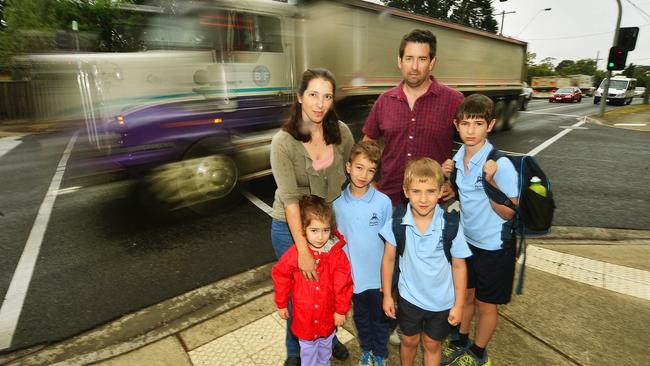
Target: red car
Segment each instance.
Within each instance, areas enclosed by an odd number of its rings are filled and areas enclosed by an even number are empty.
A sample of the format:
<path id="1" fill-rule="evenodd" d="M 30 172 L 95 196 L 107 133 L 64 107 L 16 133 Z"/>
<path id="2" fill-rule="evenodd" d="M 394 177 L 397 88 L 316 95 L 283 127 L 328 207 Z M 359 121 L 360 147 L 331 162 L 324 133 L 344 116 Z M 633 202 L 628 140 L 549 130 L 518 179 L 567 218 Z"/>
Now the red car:
<path id="1" fill-rule="evenodd" d="M 582 93 L 580 89 L 576 87 L 565 87 L 555 90 L 549 98 L 549 103 L 556 102 L 581 102 L 582 97 Z"/>

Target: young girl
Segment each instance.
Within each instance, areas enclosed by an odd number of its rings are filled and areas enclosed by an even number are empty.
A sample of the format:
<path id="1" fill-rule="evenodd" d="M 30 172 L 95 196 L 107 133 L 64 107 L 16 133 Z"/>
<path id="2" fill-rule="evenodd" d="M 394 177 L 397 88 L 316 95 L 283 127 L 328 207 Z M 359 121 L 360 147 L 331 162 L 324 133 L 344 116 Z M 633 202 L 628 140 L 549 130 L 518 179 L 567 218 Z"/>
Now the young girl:
<path id="1" fill-rule="evenodd" d="M 295 245 L 291 246 L 273 268 L 272 273 L 275 290 L 275 301 L 281 318 L 289 320 L 288 302 L 291 293 L 292 312 L 291 319 L 287 325 L 299 340 L 301 365 L 329 365 L 332 354 L 332 341 L 335 335 L 336 327 L 344 324 L 350 306 L 353 289 L 350 265 L 347 257 L 342 249 L 345 244 L 343 237 L 336 229 L 335 219 L 331 206 L 318 196 L 304 195 L 299 202 L 300 213 L 303 226 L 303 235 L 316 261 L 317 281 L 310 281 L 305 278 L 298 267 L 298 253 Z"/>

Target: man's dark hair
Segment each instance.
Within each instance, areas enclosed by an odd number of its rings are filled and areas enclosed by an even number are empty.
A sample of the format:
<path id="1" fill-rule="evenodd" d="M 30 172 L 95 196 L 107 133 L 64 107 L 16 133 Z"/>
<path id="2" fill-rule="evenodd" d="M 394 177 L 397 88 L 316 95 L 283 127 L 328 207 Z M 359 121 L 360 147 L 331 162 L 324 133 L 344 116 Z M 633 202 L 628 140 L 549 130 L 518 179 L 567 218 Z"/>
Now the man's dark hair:
<path id="1" fill-rule="evenodd" d="M 404 36 L 400 44 L 399 53 L 399 57 L 403 59 L 404 52 L 407 42 L 422 43 L 427 43 L 430 47 L 429 56 L 432 60 L 436 55 L 436 49 L 437 41 L 435 36 L 428 30 L 414 29 L 408 34 Z"/>
<path id="2" fill-rule="evenodd" d="M 464 119 L 473 119 L 482 118 L 489 123 L 494 117 L 493 111 L 494 107 L 493 101 L 488 97 L 482 94 L 472 94 L 463 100 L 458 109 L 455 120 L 460 121 Z"/>

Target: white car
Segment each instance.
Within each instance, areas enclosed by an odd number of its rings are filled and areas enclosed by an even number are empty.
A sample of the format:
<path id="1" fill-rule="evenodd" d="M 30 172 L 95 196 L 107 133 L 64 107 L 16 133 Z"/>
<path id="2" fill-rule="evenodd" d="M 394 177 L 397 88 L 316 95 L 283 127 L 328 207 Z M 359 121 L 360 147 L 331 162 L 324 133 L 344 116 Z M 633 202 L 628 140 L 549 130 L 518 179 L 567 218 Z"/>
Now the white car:
<path id="1" fill-rule="evenodd" d="M 532 99 L 533 89 L 529 87 L 529 85 L 525 82 L 523 82 L 522 85 L 521 101 L 520 106 L 520 110 L 525 111 L 529 102 Z"/>

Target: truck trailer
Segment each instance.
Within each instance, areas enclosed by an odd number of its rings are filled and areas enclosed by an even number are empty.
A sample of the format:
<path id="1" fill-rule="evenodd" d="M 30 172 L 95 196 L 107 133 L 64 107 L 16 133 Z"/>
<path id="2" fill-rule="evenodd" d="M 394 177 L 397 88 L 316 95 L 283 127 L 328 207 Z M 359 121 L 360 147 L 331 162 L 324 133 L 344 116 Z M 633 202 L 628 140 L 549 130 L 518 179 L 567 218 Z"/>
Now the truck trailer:
<path id="1" fill-rule="evenodd" d="M 371 105 L 380 94 L 398 84 L 402 78 L 397 65 L 399 43 L 404 35 L 417 28 L 431 30 L 437 37 L 437 63 L 433 73 L 438 80 L 466 94 L 482 93 L 494 99 L 498 130 L 512 129 L 522 102 L 522 83 L 525 78 L 525 42 L 359 0 L 305 1 L 295 4 L 258 0 L 214 0 L 181 5 L 175 14 L 158 14 L 151 17 L 144 39 L 149 51 L 123 54 L 28 55 L 16 60 L 29 66 L 32 78 L 44 78 L 53 73 L 70 85 L 71 97 L 65 109 L 69 116 L 79 115 L 85 120 L 89 141 L 113 164 L 125 169 L 142 171 L 156 196 L 176 207 L 212 206 L 227 199 L 239 182 L 270 174 L 270 140 L 286 118 L 296 93 L 302 72 L 309 67 L 323 67 L 333 72 L 337 79 L 337 110 Z"/>

